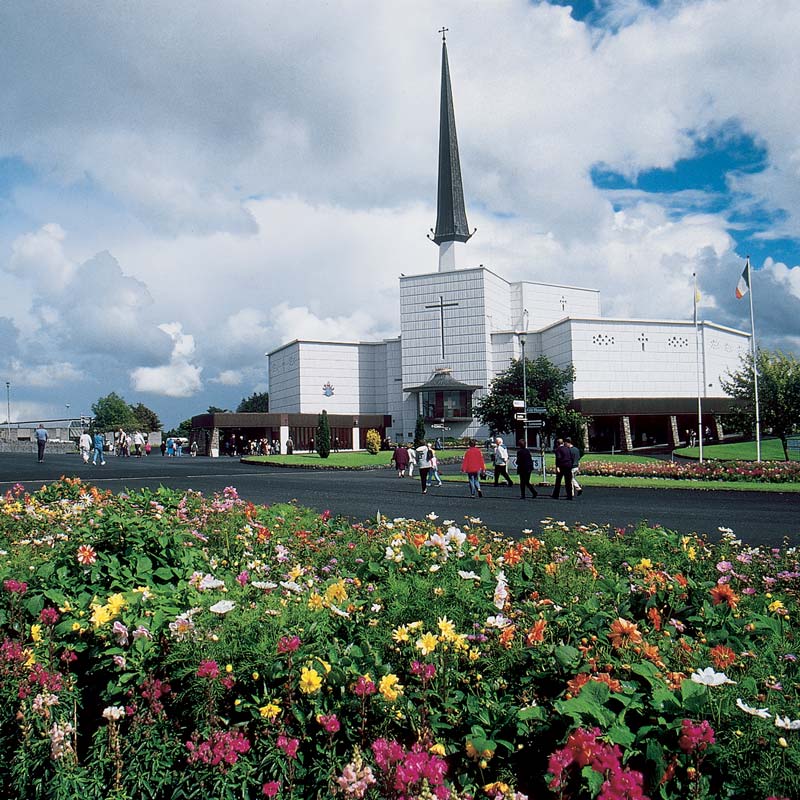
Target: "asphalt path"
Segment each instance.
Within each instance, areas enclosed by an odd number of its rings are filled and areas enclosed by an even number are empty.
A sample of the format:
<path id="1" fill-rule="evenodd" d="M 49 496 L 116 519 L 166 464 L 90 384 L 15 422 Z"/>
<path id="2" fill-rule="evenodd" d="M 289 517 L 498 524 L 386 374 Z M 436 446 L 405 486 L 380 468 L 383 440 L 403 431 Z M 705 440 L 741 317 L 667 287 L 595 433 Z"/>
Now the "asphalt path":
<path id="1" fill-rule="evenodd" d="M 555 519 L 570 524 L 607 524 L 621 528 L 645 521 L 685 533 L 696 532 L 719 538 L 719 527 L 731 528 L 736 536 L 753 545 L 782 546 L 787 539 L 791 546 L 800 546 L 800 494 L 588 487 L 574 502 L 550 499 L 550 487 L 539 487 L 539 499 L 520 500 L 518 487 L 484 485 L 483 499 L 470 499 L 465 480 L 432 488 L 423 496 L 417 479 L 399 479 L 393 469 L 353 471 L 305 470 L 244 464 L 233 458 L 166 458 L 158 454 L 139 459 L 108 456 L 105 466 L 84 465 L 78 455 L 47 454 L 43 464 L 37 463 L 35 454 L 0 454 L 0 492 L 20 482 L 29 492 L 64 475 L 75 476 L 116 492 L 161 486 L 197 490 L 208 496 L 234 485 L 242 498 L 262 505 L 294 500 L 304 506 L 361 521 L 375 519 L 378 513 L 385 517 L 421 518 L 429 514 L 460 523 L 467 517 L 477 517 L 494 530 L 516 537 L 526 530 L 540 531 L 543 519 Z M 457 474 L 457 467 L 444 467 L 443 473 Z"/>

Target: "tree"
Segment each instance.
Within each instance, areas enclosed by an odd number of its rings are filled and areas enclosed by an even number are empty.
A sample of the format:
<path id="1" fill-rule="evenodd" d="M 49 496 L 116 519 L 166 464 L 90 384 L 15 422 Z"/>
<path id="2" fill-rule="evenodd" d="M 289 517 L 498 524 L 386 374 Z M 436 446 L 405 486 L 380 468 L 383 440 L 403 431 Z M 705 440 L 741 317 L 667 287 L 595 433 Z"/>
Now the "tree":
<path id="1" fill-rule="evenodd" d="M 417 447 L 423 444 L 426 440 L 426 429 L 423 415 L 419 415 L 416 422 L 414 436 L 414 446 Z"/>
<path id="2" fill-rule="evenodd" d="M 166 432 L 166 437 L 174 437 L 189 438 L 192 430 L 192 420 L 189 418 L 179 423 L 178 426 Z"/>
<path id="3" fill-rule="evenodd" d="M 756 359 L 758 375 L 759 410 L 761 430 L 769 431 L 781 440 L 786 461 L 789 459 L 787 437 L 800 429 L 800 363 L 796 356 L 778 351 L 759 350 Z M 742 367 L 739 371 L 727 374 L 727 379 L 723 378 L 721 384 L 724 392 L 738 401 L 731 421 L 735 426 L 752 435 L 755 429 L 755 394 L 752 353 L 747 353 L 741 360 Z"/>
<path id="4" fill-rule="evenodd" d="M 227 409 L 222 408 L 218 407 L 211 405 L 213 406 L 209 406 L 206 413 L 210 414 L 223 413 L 228 413 Z"/>
<path id="5" fill-rule="evenodd" d="M 381 441 L 380 433 L 374 429 L 369 429 L 366 434 L 366 441 L 365 448 L 367 452 L 374 455 L 380 451 Z"/>
<path id="6" fill-rule="evenodd" d="M 261 393 L 255 392 L 249 398 L 243 398 L 236 409 L 237 413 L 256 412 L 269 412 L 269 392 L 263 392 Z"/>
<path id="7" fill-rule="evenodd" d="M 316 431 L 315 444 L 315 448 L 320 457 L 324 459 L 329 457 L 331 446 L 331 441 L 330 428 L 327 413 L 324 409 L 318 417 L 318 425 Z"/>
<path id="8" fill-rule="evenodd" d="M 532 361 L 526 358 L 525 371 L 527 401 L 529 406 L 537 406 L 546 408 L 544 435 L 571 436 L 575 443 L 583 442 L 583 429 L 589 419 L 569 408 L 568 385 L 574 381 L 575 371 L 572 365 L 560 369 L 543 355 Z M 523 400 L 523 362 L 519 359 L 513 361 L 507 370 L 497 376 L 492 382 L 488 393 L 474 404 L 473 411 L 476 417 L 494 433 L 509 433 L 515 430 L 513 400 Z"/>
<path id="9" fill-rule="evenodd" d="M 149 432 L 160 431 L 162 427 L 161 421 L 156 413 L 140 402 L 135 405 L 130 406 L 132 412 L 136 420 L 136 425 L 140 430 Z"/>
<path id="10" fill-rule="evenodd" d="M 94 418 L 93 425 L 95 429 L 106 432 L 120 428 L 131 428 L 136 427 L 137 421 L 132 409 L 123 398 L 112 391 L 108 396 L 99 398 L 92 406 Z"/>

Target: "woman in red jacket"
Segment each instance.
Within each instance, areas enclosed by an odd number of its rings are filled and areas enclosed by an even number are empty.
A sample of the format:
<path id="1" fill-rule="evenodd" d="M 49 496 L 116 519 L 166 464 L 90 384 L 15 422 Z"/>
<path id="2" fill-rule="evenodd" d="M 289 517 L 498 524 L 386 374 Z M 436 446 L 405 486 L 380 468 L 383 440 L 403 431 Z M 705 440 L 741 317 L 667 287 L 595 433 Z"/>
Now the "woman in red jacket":
<path id="1" fill-rule="evenodd" d="M 469 441 L 469 446 L 462 460 L 461 471 L 467 474 L 468 478 L 471 497 L 482 497 L 482 492 L 480 486 L 480 474 L 485 471 L 485 464 L 482 452 L 474 439 Z"/>

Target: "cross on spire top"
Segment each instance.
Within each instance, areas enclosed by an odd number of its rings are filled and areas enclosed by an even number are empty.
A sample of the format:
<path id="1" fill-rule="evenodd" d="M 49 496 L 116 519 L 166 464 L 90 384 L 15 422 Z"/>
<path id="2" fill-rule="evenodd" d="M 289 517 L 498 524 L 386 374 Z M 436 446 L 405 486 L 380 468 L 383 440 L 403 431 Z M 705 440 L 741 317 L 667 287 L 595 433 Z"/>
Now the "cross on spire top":
<path id="1" fill-rule="evenodd" d="M 442 34 L 442 41 L 445 42 L 446 38 L 445 34 L 449 31 L 449 29 L 445 27 L 441 28 L 438 32 Z"/>

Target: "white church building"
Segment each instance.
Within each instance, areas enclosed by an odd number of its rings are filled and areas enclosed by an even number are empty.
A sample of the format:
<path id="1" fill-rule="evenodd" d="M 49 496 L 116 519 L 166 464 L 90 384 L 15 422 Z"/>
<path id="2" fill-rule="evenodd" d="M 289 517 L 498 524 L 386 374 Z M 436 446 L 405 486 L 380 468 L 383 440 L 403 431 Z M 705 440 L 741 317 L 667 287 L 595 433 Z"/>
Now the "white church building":
<path id="1" fill-rule="evenodd" d="M 741 356 L 749 350 L 750 334 L 705 321 L 603 318 L 599 290 L 530 281 L 509 282 L 487 266 L 457 267 L 456 258 L 470 237 L 465 210 L 446 45 L 443 41 L 437 222 L 431 240 L 439 246 L 438 270 L 400 277 L 400 334 L 397 338 L 367 342 L 293 340 L 269 352 L 270 413 L 289 415 L 319 414 L 322 409 L 343 419 L 351 417 L 356 431 L 361 417 L 381 415 L 385 423 L 382 435 L 398 442 L 413 439 L 417 418 L 421 414 L 431 436 L 486 438 L 490 433 L 472 414 L 472 404 L 489 390 L 492 380 L 523 354 L 531 361 L 542 354 L 559 367 L 574 366 L 576 380 L 570 385 L 571 406 L 591 418 L 586 441 L 590 450 L 627 450 L 655 444 L 678 445 L 700 422 L 718 439 L 724 435 L 724 418 L 732 403 L 720 386 L 720 378 L 739 368 Z M 355 447 L 361 440 L 357 435 L 349 439 Z"/>

